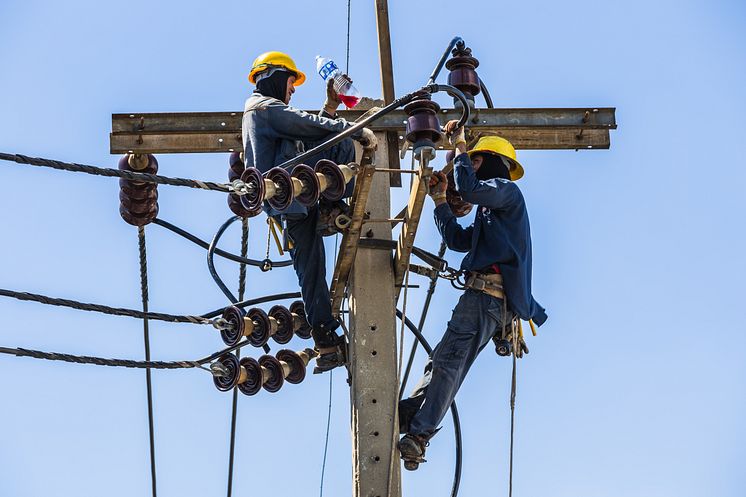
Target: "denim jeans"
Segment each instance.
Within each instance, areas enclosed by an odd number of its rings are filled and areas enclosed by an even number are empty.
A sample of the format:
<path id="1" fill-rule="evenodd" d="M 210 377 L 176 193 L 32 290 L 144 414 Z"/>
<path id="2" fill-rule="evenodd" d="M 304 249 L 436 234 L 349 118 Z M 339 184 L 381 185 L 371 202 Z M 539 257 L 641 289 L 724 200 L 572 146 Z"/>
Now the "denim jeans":
<path id="1" fill-rule="evenodd" d="M 401 402 L 405 406 L 421 405 L 409 422 L 408 433 L 428 437 L 434 434 L 454 399 L 469 369 L 479 353 L 501 329 L 503 322 L 503 300 L 472 290 L 466 290 L 455 307 L 443 337 L 434 350 L 425 368 L 425 374 L 409 398 Z"/>
<path id="2" fill-rule="evenodd" d="M 290 253 L 299 283 L 308 321 L 313 329 L 312 333 L 316 345 L 325 346 L 334 345 L 333 341 L 336 335 L 334 331 L 340 325 L 332 315 L 329 287 L 326 280 L 326 267 L 325 250 L 322 237 L 317 231 L 319 213 L 318 204 L 308 208 L 307 214 L 289 214 L 285 216 L 287 232 L 294 246 Z M 345 164 L 353 161 L 355 152 L 352 140 L 348 138 L 333 147 L 315 155 L 307 163 L 313 167 L 318 160 L 324 158 L 339 164 Z M 309 149 L 317 144 L 307 143 L 305 149 Z M 352 180 L 348 186 L 348 190 L 351 194 Z"/>

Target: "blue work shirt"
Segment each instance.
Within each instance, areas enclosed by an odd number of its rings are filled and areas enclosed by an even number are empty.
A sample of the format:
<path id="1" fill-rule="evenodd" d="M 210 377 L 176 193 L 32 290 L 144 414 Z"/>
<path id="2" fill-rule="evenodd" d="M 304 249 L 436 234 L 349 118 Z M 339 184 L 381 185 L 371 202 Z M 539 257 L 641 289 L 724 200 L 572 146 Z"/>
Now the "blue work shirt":
<path id="1" fill-rule="evenodd" d="M 464 153 L 454 159 L 454 176 L 456 189 L 465 201 L 477 205 L 477 213 L 473 224 L 465 229 L 461 226 L 447 203 L 437 206 L 434 211 L 436 224 L 449 249 L 467 253 L 461 264 L 461 269 L 467 271 L 480 271 L 497 263 L 503 278 L 503 285 L 509 307 L 523 320 L 531 319 L 539 326 L 548 319 L 545 310 L 534 299 L 531 292 L 531 278 L 532 268 L 530 226 L 524 199 L 518 187 L 513 182 L 499 178 L 482 181 L 477 179 L 469 157 Z"/>

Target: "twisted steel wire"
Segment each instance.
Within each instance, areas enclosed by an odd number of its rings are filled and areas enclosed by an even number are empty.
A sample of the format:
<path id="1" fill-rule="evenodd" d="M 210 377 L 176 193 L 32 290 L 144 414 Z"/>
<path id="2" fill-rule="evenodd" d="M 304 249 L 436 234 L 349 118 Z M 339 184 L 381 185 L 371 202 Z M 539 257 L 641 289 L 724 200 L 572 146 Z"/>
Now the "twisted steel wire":
<path id="1" fill-rule="evenodd" d="M 144 226 L 138 226 L 138 233 L 139 263 L 142 305 L 145 316 L 143 319 L 143 332 L 145 355 L 145 360 L 149 362 L 151 357 L 150 350 L 149 327 L 149 321 L 147 317 L 149 296 L 148 285 L 146 243 Z M 146 369 L 146 387 L 149 437 L 150 459 L 152 493 L 153 497 L 157 497 L 156 470 L 154 427 L 152 377 L 150 369 Z"/>
<path id="2" fill-rule="evenodd" d="M 69 163 L 50 159 L 29 157 L 19 154 L 11 154 L 0 152 L 0 160 L 8 161 L 23 164 L 74 172 L 78 172 L 105 177 L 117 177 L 131 180 L 175 186 L 180 186 L 226 193 L 241 193 L 234 190 L 233 185 L 192 179 L 168 177 L 147 173 L 100 167 L 75 163 Z"/>
<path id="3" fill-rule="evenodd" d="M 25 292 L 18 292 L 0 288 L 0 296 L 12 298 L 23 301 L 30 301 L 49 305 L 66 307 L 81 310 L 119 316 L 131 317 L 141 319 L 145 317 L 149 319 L 170 322 L 210 325 L 215 324 L 214 318 L 222 314 L 223 308 L 212 311 L 199 316 L 187 315 L 180 315 L 152 312 L 145 312 L 132 309 L 118 308 L 95 304 L 85 303 L 67 299 L 63 299 Z M 233 305 L 241 308 L 273 301 L 300 298 L 301 294 L 297 292 L 285 292 L 287 293 L 274 294 L 241 301 Z"/>
<path id="4" fill-rule="evenodd" d="M 214 320 L 199 316 L 166 314 L 168 313 L 146 312 L 132 309 L 113 307 L 97 304 L 79 302 L 74 300 L 51 297 L 32 293 L 15 291 L 4 289 L 0 289 L 0 296 L 3 296 L 23 301 L 30 301 L 49 305 L 65 307 L 74 309 L 101 313 L 110 315 L 131 317 L 141 319 L 148 319 L 169 322 L 208 325 L 213 324 Z"/>
<path id="5" fill-rule="evenodd" d="M 232 493 L 233 479 L 233 472 L 235 457 L 235 446 L 237 418 L 238 389 L 234 387 L 232 399 L 231 422 L 229 454 L 228 482 L 227 487 L 227 497 L 231 497 Z M 241 257 L 245 259 L 248 254 L 248 248 L 249 226 L 247 217 L 242 219 Z M 238 300 L 243 300 L 246 286 L 246 264 L 242 262 L 239 269 L 239 277 Z M 236 351 L 236 355 L 240 358 L 240 351 Z"/>

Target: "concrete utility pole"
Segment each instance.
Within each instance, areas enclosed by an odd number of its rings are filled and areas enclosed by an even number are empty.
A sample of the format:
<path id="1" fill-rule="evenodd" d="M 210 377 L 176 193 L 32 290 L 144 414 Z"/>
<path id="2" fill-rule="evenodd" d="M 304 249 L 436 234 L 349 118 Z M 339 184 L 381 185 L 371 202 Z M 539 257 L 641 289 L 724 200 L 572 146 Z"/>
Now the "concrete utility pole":
<path id="1" fill-rule="evenodd" d="M 351 418 L 352 425 L 353 497 L 401 496 L 400 467 L 398 458 L 392 446 L 398 434 L 398 419 L 395 419 L 398 396 L 397 350 L 395 304 L 396 297 L 394 268 L 390 252 L 361 247 L 358 251 L 353 267 L 349 288 L 350 294 Z M 394 100 L 394 93 L 387 0 L 375 0 L 376 8 L 382 88 L 385 105 Z M 374 174 L 366 209 L 374 219 L 386 219 L 390 217 L 390 174 Z M 378 146 L 375 163 L 377 168 L 398 167 L 398 139 L 397 134 L 377 132 Z M 392 240 L 391 223 L 373 223 L 364 226 L 364 237 Z M 391 154 L 396 156 L 396 163 L 389 166 Z M 398 179 L 397 185 L 401 186 L 401 180 L 392 174 L 391 179 Z"/>
<path id="2" fill-rule="evenodd" d="M 398 431 L 398 420 L 394 420 L 398 389 L 394 273 L 390 251 L 373 249 L 360 246 L 354 263 L 349 286 L 350 298 L 350 325 L 351 415 L 353 475 L 353 497 L 400 496 L 400 465 L 392 451 L 392 444 Z M 374 174 L 366 209 L 371 218 L 384 219 L 390 217 L 390 183 L 389 174 Z M 371 223 L 363 226 L 363 235 L 370 238 L 392 240 L 391 223 Z M 386 167 L 387 147 L 385 133 L 376 133 L 379 143 L 376 155 L 376 168 Z"/>

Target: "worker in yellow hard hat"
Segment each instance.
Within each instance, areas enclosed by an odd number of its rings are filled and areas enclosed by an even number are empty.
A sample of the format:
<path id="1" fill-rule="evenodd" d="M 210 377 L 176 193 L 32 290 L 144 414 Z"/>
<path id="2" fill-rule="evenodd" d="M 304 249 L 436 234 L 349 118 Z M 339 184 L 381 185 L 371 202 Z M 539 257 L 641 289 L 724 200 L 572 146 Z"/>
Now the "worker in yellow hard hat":
<path id="1" fill-rule="evenodd" d="M 242 125 L 245 167 L 256 167 L 263 173 L 348 129 L 352 124 L 338 118 L 336 113 L 341 101 L 332 87 L 333 78 L 329 78 L 325 101 L 321 111 L 317 116 L 292 107 L 289 103 L 297 87 L 305 83 L 306 77 L 289 55 L 274 51 L 260 54 L 253 63 L 247 79 L 257 86 L 245 104 Z M 326 261 L 323 240 L 318 226 L 326 227 L 330 226 L 329 218 L 348 209 L 344 201 L 330 202 L 322 199 L 317 205 L 307 208 L 294 201 L 286 211 L 278 212 L 264 202 L 265 212 L 284 225 L 286 234 L 293 246 L 290 252 L 301 289 L 308 321 L 312 327 L 312 335 L 319 353 L 314 372 L 322 372 L 343 364 L 346 349 L 344 340 L 336 331 L 340 324 L 332 315 L 330 295 L 326 278 Z M 319 159 L 328 159 L 338 164 L 353 162 L 355 153 L 352 139 L 348 138 L 304 161 L 313 168 Z M 370 130 L 364 129 L 351 136 L 359 141 L 374 142 L 375 138 Z M 346 196 L 352 195 L 353 185 L 351 181 L 347 186 Z"/>
<path id="2" fill-rule="evenodd" d="M 445 130 L 454 149 L 454 188 L 464 201 L 475 206 L 476 214 L 472 226 L 462 227 L 447 200 L 447 177 L 442 171 L 434 174 L 435 178 L 431 183 L 430 195 L 435 204 L 435 221 L 448 249 L 467 253 L 460 266 L 465 276 L 465 290 L 454 309 L 443 336 L 427 363 L 424 376 L 410 397 L 399 403 L 401 438 L 398 445 L 406 469 L 413 470 L 424 461 L 425 449 L 451 404 L 470 367 L 479 353 L 493 339 L 498 355 L 522 354 L 528 352 L 519 330 L 520 319 L 541 325 L 548 319 L 544 308 L 533 298 L 531 290 L 531 241 L 528 214 L 522 193 L 515 182 L 525 173 L 510 142 L 499 136 L 484 136 L 467 152 L 464 130 L 458 127 L 458 121 L 449 121 Z"/>

